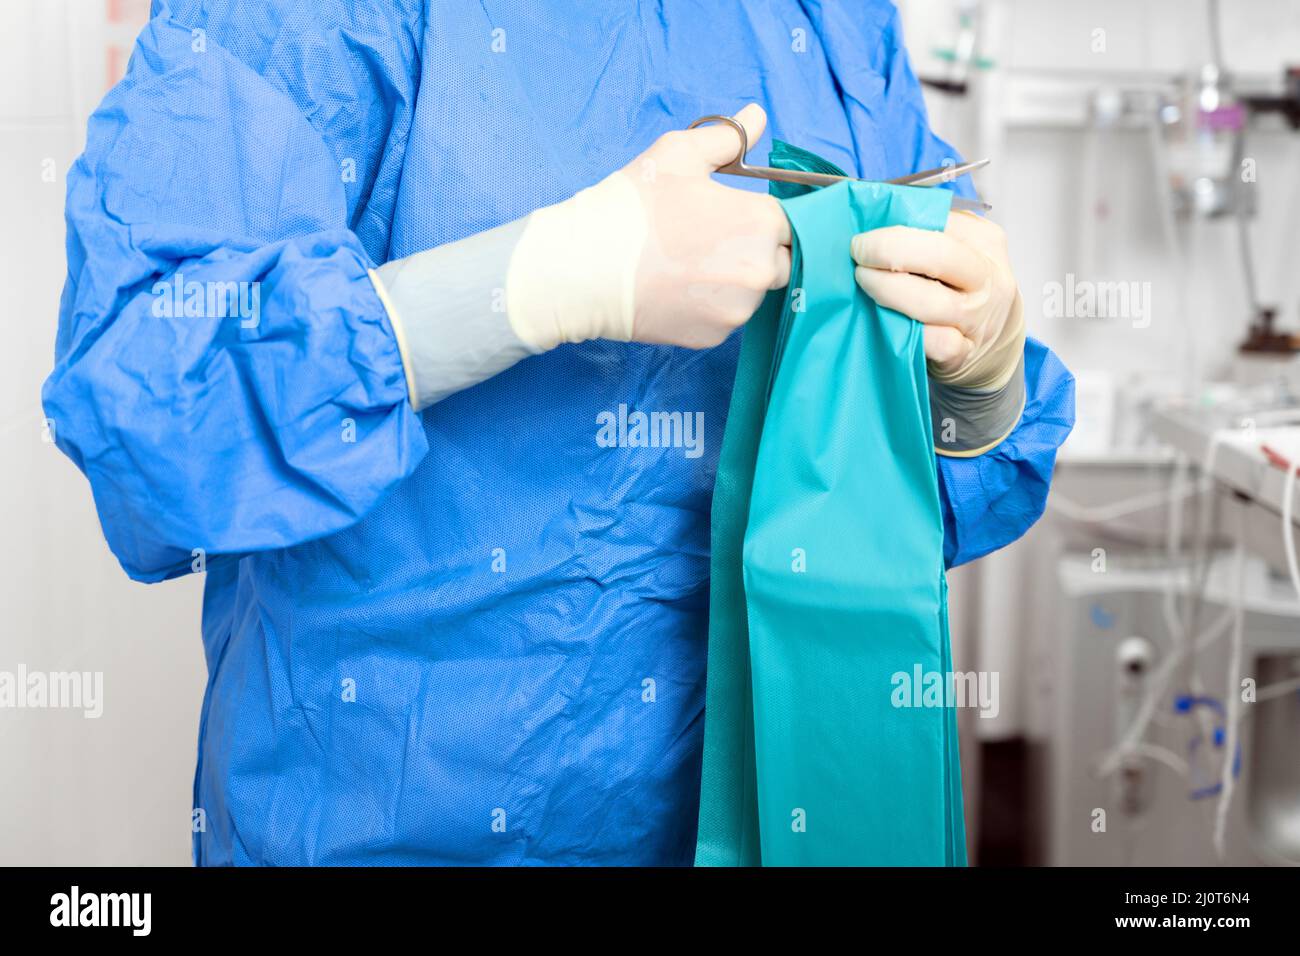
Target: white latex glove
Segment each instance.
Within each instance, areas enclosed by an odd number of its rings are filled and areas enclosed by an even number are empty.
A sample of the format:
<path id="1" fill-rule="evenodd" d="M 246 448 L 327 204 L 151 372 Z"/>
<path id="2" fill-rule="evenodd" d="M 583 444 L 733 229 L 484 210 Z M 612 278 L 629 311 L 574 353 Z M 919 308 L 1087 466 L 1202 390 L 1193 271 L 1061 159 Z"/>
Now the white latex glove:
<path id="1" fill-rule="evenodd" d="M 1024 348 L 1023 305 L 1009 261 L 1005 233 L 998 225 L 982 217 L 961 211 L 950 213 L 944 232 L 897 226 L 881 228 L 853 236 L 850 253 L 858 266 L 855 273 L 859 285 L 873 300 L 924 324 L 924 346 L 931 378 L 948 385 L 985 390 L 1002 388 L 1017 368 Z"/>
<path id="2" fill-rule="evenodd" d="M 737 156 L 740 138 L 730 126 L 716 125 L 666 133 L 628 166 L 568 200 L 532 213 L 511 258 L 507 276 L 507 314 L 517 335 L 538 352 L 566 342 L 603 338 L 704 348 L 717 345 L 751 316 L 768 290 L 784 287 L 789 281 L 791 236 L 788 221 L 778 202 L 769 195 L 726 187 L 709 176 Z M 735 114 L 753 144 L 761 136 L 767 119 L 762 108 L 753 103 Z"/>

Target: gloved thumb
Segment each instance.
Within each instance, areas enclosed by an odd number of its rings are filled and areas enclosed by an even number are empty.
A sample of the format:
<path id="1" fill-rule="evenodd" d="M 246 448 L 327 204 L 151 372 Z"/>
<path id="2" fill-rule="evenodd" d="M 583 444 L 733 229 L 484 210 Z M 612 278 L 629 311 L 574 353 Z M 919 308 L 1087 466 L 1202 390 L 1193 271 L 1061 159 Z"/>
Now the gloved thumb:
<path id="1" fill-rule="evenodd" d="M 737 131 L 728 124 L 716 122 L 686 131 L 690 147 L 701 162 L 711 172 L 737 159 L 740 153 L 741 145 Z M 733 116 L 746 131 L 746 146 L 752 149 L 761 137 L 765 129 L 767 120 L 766 113 L 758 103 L 750 103 Z"/>

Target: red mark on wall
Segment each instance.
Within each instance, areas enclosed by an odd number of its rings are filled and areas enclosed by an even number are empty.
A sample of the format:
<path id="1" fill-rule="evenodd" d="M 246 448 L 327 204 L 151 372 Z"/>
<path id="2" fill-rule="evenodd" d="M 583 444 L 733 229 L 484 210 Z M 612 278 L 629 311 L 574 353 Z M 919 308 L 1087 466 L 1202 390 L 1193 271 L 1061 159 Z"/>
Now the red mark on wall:
<path id="1" fill-rule="evenodd" d="M 150 0 L 106 0 L 106 18 L 108 26 L 105 62 L 106 66 L 106 89 L 110 89 L 118 83 L 125 74 L 135 33 L 148 21 L 150 14 Z"/>

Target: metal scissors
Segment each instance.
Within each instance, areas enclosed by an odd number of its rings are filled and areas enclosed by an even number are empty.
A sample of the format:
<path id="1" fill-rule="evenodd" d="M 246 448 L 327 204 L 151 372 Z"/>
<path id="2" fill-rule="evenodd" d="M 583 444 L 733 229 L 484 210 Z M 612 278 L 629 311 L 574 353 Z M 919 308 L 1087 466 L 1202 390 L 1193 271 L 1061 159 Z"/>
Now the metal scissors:
<path id="1" fill-rule="evenodd" d="M 731 116 L 710 115 L 699 118 L 689 125 L 688 129 L 715 122 L 725 123 L 735 129 L 740 138 L 740 149 L 735 159 L 720 168 L 716 172 L 761 179 L 817 186 L 831 185 L 843 181 L 862 181 L 854 177 L 750 165 L 744 161 L 749 148 L 745 128 Z M 991 160 L 985 158 L 976 161 L 939 167 L 884 181 L 888 184 L 925 187 L 949 182 L 964 174 L 986 166 Z M 951 208 L 974 212 L 986 212 L 992 209 L 991 204 L 980 200 L 970 200 L 954 195 Z"/>

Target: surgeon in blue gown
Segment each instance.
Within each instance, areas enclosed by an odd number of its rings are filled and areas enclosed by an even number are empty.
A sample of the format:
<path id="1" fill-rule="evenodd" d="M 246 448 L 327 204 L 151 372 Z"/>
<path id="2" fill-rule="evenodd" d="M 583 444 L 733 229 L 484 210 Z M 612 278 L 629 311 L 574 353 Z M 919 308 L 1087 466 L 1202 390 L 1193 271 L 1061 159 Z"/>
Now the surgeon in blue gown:
<path id="1" fill-rule="evenodd" d="M 193 843 L 198 864 L 685 864 L 693 859 L 703 725 L 711 494 L 744 317 L 788 276 L 788 233 L 762 183 L 708 177 L 734 151 L 735 131 L 719 126 L 666 137 L 703 114 L 740 111 L 762 157 L 775 134 L 868 179 L 941 165 L 953 152 L 930 132 L 893 6 L 881 0 L 760 0 L 746 3 L 373 0 L 156 0 L 125 77 L 91 118 L 85 152 L 70 173 L 67 207 L 69 272 L 44 404 L 60 446 L 87 475 L 109 545 L 130 578 L 146 583 L 206 572 L 202 633 L 208 668 L 194 795 L 206 824 Z M 1056 450 L 1073 421 L 1072 381 L 1056 357 L 1024 334 L 1003 252 L 951 248 L 954 264 L 982 293 L 912 261 L 939 251 L 902 237 L 853 245 L 865 282 L 917 320 L 960 330 L 926 337 L 938 405 L 950 402 L 965 431 L 960 448 L 938 449 L 948 565 L 970 561 L 1016 539 L 1042 512 Z M 698 443 L 642 440 L 600 423 L 639 412 L 703 424 Z M 1011 364 L 965 382 L 947 373 L 1019 336 Z M 980 298 L 971 321 L 944 314 L 938 285 Z"/>

